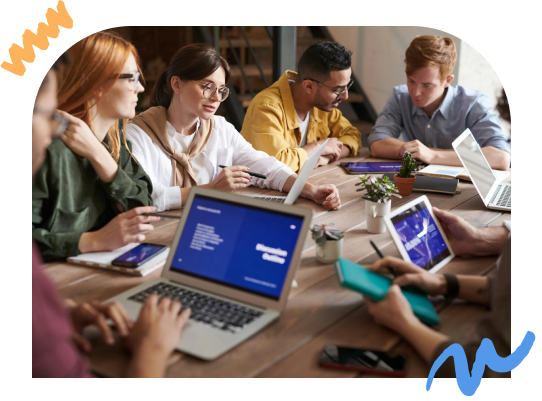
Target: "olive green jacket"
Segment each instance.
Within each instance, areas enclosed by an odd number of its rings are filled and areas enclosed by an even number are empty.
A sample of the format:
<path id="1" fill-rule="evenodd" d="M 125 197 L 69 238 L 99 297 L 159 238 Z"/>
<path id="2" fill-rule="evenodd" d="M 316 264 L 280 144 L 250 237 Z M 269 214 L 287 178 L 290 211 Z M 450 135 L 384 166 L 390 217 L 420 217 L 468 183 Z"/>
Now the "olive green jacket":
<path id="1" fill-rule="evenodd" d="M 80 254 L 78 247 L 79 239 L 83 233 L 100 229 L 120 213 L 117 203 L 126 211 L 139 206 L 152 205 L 152 183 L 141 166 L 132 158 L 123 143 L 120 150 L 118 172 L 111 183 L 102 182 L 89 161 L 76 155 L 64 143 L 61 139 L 55 139 L 47 151 L 47 158 L 34 178 L 32 193 L 32 235 L 39 247 L 44 260 L 60 259 Z M 104 145 L 108 147 L 108 139 Z"/>

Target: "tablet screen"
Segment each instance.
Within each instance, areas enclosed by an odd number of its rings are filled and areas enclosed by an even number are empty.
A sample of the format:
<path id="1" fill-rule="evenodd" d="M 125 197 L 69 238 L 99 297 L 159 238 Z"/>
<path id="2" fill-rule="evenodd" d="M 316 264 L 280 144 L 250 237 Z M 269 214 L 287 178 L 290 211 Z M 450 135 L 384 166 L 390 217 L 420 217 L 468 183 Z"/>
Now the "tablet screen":
<path id="1" fill-rule="evenodd" d="M 349 168 L 352 172 L 376 173 L 393 172 L 398 172 L 402 164 L 397 162 L 388 163 L 364 162 L 359 163 L 345 163 L 345 167 Z"/>
<path id="2" fill-rule="evenodd" d="M 450 256 L 450 252 L 431 214 L 427 208 L 425 202 L 421 202 L 390 219 L 399 237 L 411 260 L 414 264 L 427 270 L 429 270 L 445 259 Z"/>

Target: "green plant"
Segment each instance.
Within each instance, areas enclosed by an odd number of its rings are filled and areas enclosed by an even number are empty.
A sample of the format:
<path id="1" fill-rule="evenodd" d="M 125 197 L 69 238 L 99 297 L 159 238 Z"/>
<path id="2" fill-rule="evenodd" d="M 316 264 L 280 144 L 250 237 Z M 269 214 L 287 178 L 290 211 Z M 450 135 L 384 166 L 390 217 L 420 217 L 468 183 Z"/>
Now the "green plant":
<path id="1" fill-rule="evenodd" d="M 357 190 L 358 191 L 362 191 L 366 190 L 368 192 L 361 197 L 364 199 L 379 203 L 387 203 L 390 199 L 391 195 L 400 198 L 402 197 L 396 193 L 398 192 L 394 182 L 389 180 L 388 176 L 383 176 L 379 178 L 372 176 L 363 175 L 358 178 L 362 181 L 355 186 L 363 185 L 364 187 Z"/>
<path id="2" fill-rule="evenodd" d="M 325 225 L 327 224 L 323 224 L 321 225 L 315 225 L 311 227 L 311 231 L 312 237 L 315 241 L 320 246 L 324 245 L 327 240 L 341 240 L 344 236 L 344 232 L 336 228 L 329 227 L 334 224 Z"/>
<path id="3" fill-rule="evenodd" d="M 412 154 L 410 152 L 406 151 L 405 151 L 401 162 L 402 166 L 399 171 L 399 177 L 406 178 L 410 178 L 412 175 L 412 171 L 413 173 L 416 169 L 417 165 L 416 160 L 412 158 Z"/>

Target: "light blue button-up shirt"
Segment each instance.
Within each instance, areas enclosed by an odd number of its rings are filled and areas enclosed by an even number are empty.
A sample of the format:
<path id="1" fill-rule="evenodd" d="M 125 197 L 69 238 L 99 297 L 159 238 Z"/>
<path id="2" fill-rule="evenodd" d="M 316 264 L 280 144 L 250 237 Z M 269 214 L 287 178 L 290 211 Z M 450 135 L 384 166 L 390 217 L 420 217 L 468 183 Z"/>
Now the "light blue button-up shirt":
<path id="1" fill-rule="evenodd" d="M 480 147 L 492 146 L 505 151 L 511 154 L 511 146 L 500 124 L 499 119 L 488 96 L 480 92 L 466 89 L 461 86 L 449 86 L 445 97 L 438 109 L 430 117 L 420 108 L 414 105 L 408 92 L 407 85 L 401 85 L 394 88 L 393 92 L 379 116 L 368 138 L 369 145 L 379 140 L 387 138 L 398 138 L 402 132 L 405 142 L 418 140 L 428 147 L 443 149 L 452 149 L 452 142 L 469 127 Z"/>

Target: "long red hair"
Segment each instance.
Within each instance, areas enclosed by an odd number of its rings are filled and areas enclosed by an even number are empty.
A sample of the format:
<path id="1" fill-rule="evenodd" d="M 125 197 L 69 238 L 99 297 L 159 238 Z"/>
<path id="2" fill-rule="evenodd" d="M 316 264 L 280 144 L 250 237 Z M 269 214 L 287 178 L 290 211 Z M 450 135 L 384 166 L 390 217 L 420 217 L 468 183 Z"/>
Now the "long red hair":
<path id="1" fill-rule="evenodd" d="M 70 66 L 61 72 L 59 82 L 58 99 L 59 109 L 71 114 L 87 123 L 92 130 L 90 110 L 99 100 L 100 92 L 105 95 L 115 83 L 130 55 L 133 54 L 139 67 L 139 58 L 136 49 L 132 44 L 118 36 L 103 32 L 98 32 L 76 43 L 69 51 L 71 62 Z M 121 144 L 119 122 L 117 122 L 110 127 L 108 134 L 110 140 L 112 157 L 118 162 Z M 128 120 L 123 120 L 123 127 L 126 128 Z M 124 142 L 129 152 L 125 135 L 124 134 Z"/>

